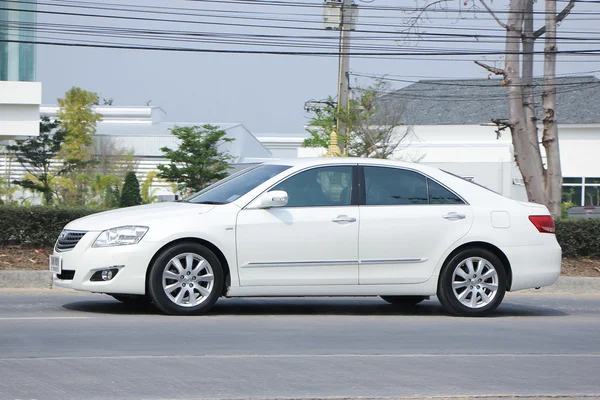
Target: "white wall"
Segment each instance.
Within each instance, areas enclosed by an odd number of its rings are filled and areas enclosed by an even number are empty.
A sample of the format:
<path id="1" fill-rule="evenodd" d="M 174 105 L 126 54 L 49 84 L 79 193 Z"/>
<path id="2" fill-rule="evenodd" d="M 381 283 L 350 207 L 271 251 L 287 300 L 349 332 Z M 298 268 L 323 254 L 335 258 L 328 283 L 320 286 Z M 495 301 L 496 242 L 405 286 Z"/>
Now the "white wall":
<path id="1" fill-rule="evenodd" d="M 18 137 L 35 136 L 39 134 L 40 107 L 42 94 L 40 82 L 30 82 L 0 81 L 0 140 L 6 140 Z"/>
<path id="2" fill-rule="evenodd" d="M 581 126 L 576 126 L 560 127 L 559 132 L 559 144 L 561 155 L 561 164 L 564 177 L 600 177 L 600 125 L 596 126 L 590 125 L 585 125 Z"/>
<path id="3" fill-rule="evenodd" d="M 271 152 L 273 158 L 295 158 L 299 157 L 299 152 L 302 148 L 302 143 L 305 138 L 300 136 L 296 137 L 267 136 L 266 136 L 257 136 L 257 138 L 262 144 L 266 148 Z"/>
<path id="4" fill-rule="evenodd" d="M 494 161 L 494 156 L 487 146 L 493 146 L 512 145 L 511 135 L 509 131 L 505 130 L 500 138 L 496 139 L 495 126 L 450 126 L 438 125 L 436 126 L 418 126 L 414 127 L 415 136 L 412 140 L 410 146 L 405 150 L 405 154 L 410 154 L 414 156 L 425 155 L 424 162 L 431 161 L 438 162 L 442 158 L 475 162 L 479 162 L 488 158 Z M 598 159 L 600 152 L 600 125 L 593 125 L 559 125 L 559 144 L 561 155 L 562 172 L 564 177 L 600 177 L 600 163 Z M 461 146 L 477 147 L 477 151 L 461 150 Z M 542 130 L 540 126 L 540 143 Z"/>

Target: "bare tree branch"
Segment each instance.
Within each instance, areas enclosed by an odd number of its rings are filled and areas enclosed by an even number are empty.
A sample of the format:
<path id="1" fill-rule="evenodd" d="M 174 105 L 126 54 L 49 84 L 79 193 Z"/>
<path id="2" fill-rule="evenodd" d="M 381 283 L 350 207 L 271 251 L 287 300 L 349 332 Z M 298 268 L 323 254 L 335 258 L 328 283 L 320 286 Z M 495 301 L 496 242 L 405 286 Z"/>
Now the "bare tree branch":
<path id="1" fill-rule="evenodd" d="M 576 0 L 570 0 L 570 1 L 567 5 L 556 17 L 556 22 L 557 24 L 561 22 L 566 16 L 568 16 L 572 9 L 574 8 Z M 535 30 L 534 36 L 536 39 L 545 34 L 547 29 L 546 26 L 544 26 L 536 31 Z"/>
<path id="2" fill-rule="evenodd" d="M 427 11 L 431 8 L 433 8 L 440 4 L 449 2 L 454 0 L 436 0 L 426 5 L 419 11 L 417 15 L 409 18 L 407 23 L 408 27 L 401 30 L 401 33 L 407 34 L 408 33 L 415 29 L 417 25 L 421 22 L 423 18 L 427 16 Z M 419 35 L 416 36 L 419 37 Z"/>
<path id="3" fill-rule="evenodd" d="M 496 75 L 500 75 L 505 76 L 506 74 L 505 70 L 490 66 L 486 64 L 482 63 L 478 61 L 474 61 L 475 63 L 476 64 L 482 67 Z"/>
<path id="4" fill-rule="evenodd" d="M 488 12 L 496 21 L 499 25 L 505 29 L 508 29 L 508 25 L 501 21 L 497 16 L 491 9 L 484 0 L 480 0 L 480 1 L 484 7 L 485 7 Z M 575 0 L 571 0 L 573 1 Z"/>

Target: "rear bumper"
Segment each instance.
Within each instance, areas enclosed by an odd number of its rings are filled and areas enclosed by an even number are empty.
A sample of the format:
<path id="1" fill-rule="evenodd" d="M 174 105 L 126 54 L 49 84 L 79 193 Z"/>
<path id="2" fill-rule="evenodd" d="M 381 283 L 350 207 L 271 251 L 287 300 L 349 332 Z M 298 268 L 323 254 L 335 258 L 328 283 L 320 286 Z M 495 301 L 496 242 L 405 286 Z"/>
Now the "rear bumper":
<path id="1" fill-rule="evenodd" d="M 512 273 L 512 283 L 510 289 L 512 291 L 548 286 L 554 284 L 559 277 L 561 272 L 562 258 L 562 251 L 554 236 L 550 236 L 545 244 L 537 246 L 520 246 L 504 248 L 503 249 L 511 265 Z"/>

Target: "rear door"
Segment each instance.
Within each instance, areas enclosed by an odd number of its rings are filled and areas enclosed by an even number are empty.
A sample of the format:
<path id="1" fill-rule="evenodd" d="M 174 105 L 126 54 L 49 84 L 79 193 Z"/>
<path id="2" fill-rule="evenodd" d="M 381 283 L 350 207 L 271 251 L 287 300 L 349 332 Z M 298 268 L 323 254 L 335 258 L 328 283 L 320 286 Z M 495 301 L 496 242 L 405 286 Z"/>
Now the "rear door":
<path id="1" fill-rule="evenodd" d="M 471 207 L 457 195 L 439 183 L 416 171 L 401 168 L 378 166 L 363 166 L 360 171 L 364 183 L 360 201 L 359 256 L 359 284 L 386 284 L 419 283 L 429 279 L 442 256 L 452 245 L 469 231 L 473 221 L 473 213 Z"/>

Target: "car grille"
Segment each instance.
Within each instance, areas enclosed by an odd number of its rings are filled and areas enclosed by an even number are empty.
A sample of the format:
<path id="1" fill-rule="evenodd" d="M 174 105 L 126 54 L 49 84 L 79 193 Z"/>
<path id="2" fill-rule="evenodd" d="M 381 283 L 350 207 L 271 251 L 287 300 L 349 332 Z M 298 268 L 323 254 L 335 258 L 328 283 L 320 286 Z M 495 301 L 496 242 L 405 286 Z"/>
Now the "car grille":
<path id="1" fill-rule="evenodd" d="M 61 280 L 73 280 L 75 273 L 75 271 L 73 270 L 64 270 L 60 271 L 62 272 L 61 274 L 57 274 L 57 278 Z"/>
<path id="2" fill-rule="evenodd" d="M 64 252 L 72 250 L 83 237 L 87 232 L 83 231 L 74 231 L 64 230 L 59 237 L 55 245 L 55 250 L 58 252 Z"/>

